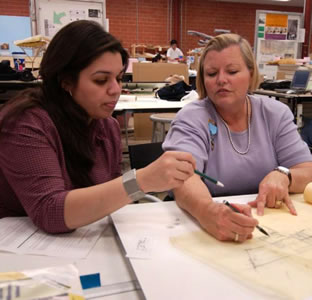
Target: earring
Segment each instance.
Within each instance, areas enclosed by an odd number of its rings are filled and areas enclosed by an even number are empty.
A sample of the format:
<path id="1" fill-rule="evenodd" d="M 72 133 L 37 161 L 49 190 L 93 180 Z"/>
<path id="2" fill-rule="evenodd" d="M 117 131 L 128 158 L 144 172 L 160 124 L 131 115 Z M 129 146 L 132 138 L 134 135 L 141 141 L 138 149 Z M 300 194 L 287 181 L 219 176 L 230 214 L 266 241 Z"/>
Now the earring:
<path id="1" fill-rule="evenodd" d="M 72 93 L 70 89 L 68 92 L 72 98 Z"/>

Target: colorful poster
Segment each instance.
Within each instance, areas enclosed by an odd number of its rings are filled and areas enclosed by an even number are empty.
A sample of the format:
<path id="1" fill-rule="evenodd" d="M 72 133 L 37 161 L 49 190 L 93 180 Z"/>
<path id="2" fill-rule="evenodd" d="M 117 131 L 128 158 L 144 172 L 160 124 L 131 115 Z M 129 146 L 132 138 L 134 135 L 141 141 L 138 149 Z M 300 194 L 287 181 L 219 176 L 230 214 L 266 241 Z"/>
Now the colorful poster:
<path id="1" fill-rule="evenodd" d="M 287 27 L 288 23 L 288 15 L 276 14 L 266 14 L 266 26 L 271 27 Z"/>
<path id="2" fill-rule="evenodd" d="M 288 15 L 276 14 L 268 14 L 266 15 L 265 26 L 265 39 L 270 40 L 285 40 L 287 39 L 288 27 Z"/>

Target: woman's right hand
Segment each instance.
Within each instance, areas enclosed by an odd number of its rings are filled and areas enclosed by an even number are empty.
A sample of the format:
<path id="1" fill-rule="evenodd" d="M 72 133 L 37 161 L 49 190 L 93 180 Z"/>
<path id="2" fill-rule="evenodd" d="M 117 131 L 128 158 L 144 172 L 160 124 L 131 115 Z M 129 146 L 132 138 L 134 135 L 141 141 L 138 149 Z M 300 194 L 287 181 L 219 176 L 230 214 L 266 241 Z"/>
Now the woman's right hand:
<path id="1" fill-rule="evenodd" d="M 150 192 L 158 192 L 170 190 L 181 186 L 184 182 L 186 180 L 194 174 L 194 170 L 196 166 L 195 160 L 190 153 L 184 152 L 171 151 L 167 151 L 155 161 L 144 168 L 137 170 L 137 181 L 140 187 L 145 193 Z"/>
<path id="2" fill-rule="evenodd" d="M 246 205 L 236 204 L 236 205 L 242 213 L 237 213 L 235 212 L 227 206 L 223 204 L 210 201 L 202 211 L 199 216 L 198 220 L 203 228 L 217 239 L 221 241 L 230 241 L 243 242 L 248 239 L 252 238 L 252 233 L 256 225 L 258 225 L 258 221 L 252 217 L 251 212 L 250 206 Z"/>

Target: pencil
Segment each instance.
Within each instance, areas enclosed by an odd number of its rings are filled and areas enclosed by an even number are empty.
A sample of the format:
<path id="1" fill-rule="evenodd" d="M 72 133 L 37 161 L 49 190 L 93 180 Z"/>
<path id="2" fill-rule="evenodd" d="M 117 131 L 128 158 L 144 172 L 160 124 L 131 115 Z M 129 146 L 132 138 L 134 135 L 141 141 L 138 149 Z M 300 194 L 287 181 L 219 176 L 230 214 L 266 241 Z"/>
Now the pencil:
<path id="1" fill-rule="evenodd" d="M 242 213 L 241 212 L 235 205 L 228 202 L 229 201 L 224 200 L 224 204 L 231 208 L 234 211 L 238 213 Z M 268 236 L 270 235 L 263 229 L 263 228 L 258 225 L 256 225 L 256 227 L 259 231 Z"/>
<path id="2" fill-rule="evenodd" d="M 200 176 L 206 179 L 219 186 L 224 187 L 224 184 L 221 182 L 201 172 L 195 169 L 194 172 Z"/>

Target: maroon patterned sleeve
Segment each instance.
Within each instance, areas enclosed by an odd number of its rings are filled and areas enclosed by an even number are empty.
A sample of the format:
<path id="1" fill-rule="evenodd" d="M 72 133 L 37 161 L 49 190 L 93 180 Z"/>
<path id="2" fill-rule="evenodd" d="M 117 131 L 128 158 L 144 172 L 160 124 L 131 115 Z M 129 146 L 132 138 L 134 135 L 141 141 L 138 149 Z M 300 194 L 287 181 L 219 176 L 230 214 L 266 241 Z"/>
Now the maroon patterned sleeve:
<path id="1" fill-rule="evenodd" d="M 23 216 L 28 215 L 37 226 L 46 232 L 53 233 L 66 232 L 70 231 L 65 224 L 64 215 L 64 203 L 67 194 L 73 187 L 67 171 L 61 139 L 55 126 L 46 111 L 39 108 L 34 108 L 26 111 L 18 121 L 2 129 L 0 137 L 0 189 L 1 193 L 0 202 L 0 217 L 13 216 Z M 94 184 L 100 184 L 111 180 L 121 175 L 121 144 L 120 129 L 116 120 L 110 117 L 103 120 L 95 120 L 96 125 L 92 133 L 93 138 L 91 142 L 94 150 L 94 165 L 90 173 L 90 177 Z"/>
<path id="2" fill-rule="evenodd" d="M 0 164 L 3 175 L 15 195 L 2 195 L 2 201 L 19 201 L 27 214 L 37 226 L 47 232 L 53 233 L 69 231 L 64 222 L 64 200 L 70 188 L 70 181 L 66 171 L 59 138 L 55 128 L 48 116 L 37 110 L 26 112 L 21 119 L 16 124 L 4 129 L 1 135 L 1 143 Z M 2 206 L 6 206 L 10 207 L 10 203 L 2 203 Z"/>

